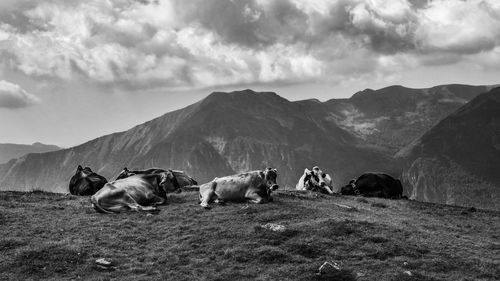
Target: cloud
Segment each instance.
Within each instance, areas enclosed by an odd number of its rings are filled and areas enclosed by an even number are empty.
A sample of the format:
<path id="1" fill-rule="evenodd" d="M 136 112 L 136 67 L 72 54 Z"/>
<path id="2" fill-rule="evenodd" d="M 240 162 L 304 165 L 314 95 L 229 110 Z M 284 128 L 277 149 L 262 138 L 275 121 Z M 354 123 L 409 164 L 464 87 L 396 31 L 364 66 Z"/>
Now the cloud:
<path id="1" fill-rule="evenodd" d="M 40 102 L 39 98 L 29 93 L 16 84 L 14 84 L 4 80 L 0 80 L 0 108 L 5 108 L 14 109 L 31 106 Z"/>
<path id="2" fill-rule="evenodd" d="M 486 58 L 496 58 L 500 44 L 500 4 L 495 0 L 437 0 L 433 1 L 399 0 L 390 1 L 376 0 L 318 0 L 314 1 L 298 0 L 218 0 L 166 1 L 144 0 L 90 1 L 32 0 L 10 1 L 0 13 L 0 66 L 38 78 L 70 82 L 83 80 L 89 83 L 137 90 L 149 88 L 187 89 L 251 83 L 296 83 L 314 81 L 336 82 L 348 79 L 385 75 L 392 76 L 402 69 L 424 65 L 440 65 L 457 63 L 478 58 L 477 64 L 493 67 Z"/>

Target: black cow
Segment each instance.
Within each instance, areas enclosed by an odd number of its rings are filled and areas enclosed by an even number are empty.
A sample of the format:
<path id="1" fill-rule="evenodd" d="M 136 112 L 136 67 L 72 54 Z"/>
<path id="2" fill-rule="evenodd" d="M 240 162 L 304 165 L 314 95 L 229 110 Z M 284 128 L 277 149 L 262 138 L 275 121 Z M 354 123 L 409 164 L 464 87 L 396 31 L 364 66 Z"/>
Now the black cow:
<path id="1" fill-rule="evenodd" d="M 182 171 L 176 170 L 167 170 L 159 168 L 152 168 L 144 170 L 129 170 L 126 166 L 119 174 L 116 178 L 115 180 L 123 179 L 129 177 L 133 175 L 149 175 L 163 173 L 169 171 L 173 173 L 177 180 L 178 184 L 182 187 L 189 186 L 198 185 L 197 181 L 192 178 L 186 173 Z"/>
<path id="2" fill-rule="evenodd" d="M 368 197 L 395 198 L 401 198 L 402 196 L 403 188 L 400 180 L 394 178 L 389 175 L 382 173 L 364 173 L 356 179 L 351 180 L 347 185 L 341 188 L 341 195 L 360 195 Z"/>
<path id="3" fill-rule="evenodd" d="M 70 180 L 69 186 L 69 190 L 71 194 L 75 195 L 86 196 L 93 195 L 103 187 L 107 182 L 106 178 L 92 171 L 90 167 L 83 168 L 79 165 L 75 174 Z"/>

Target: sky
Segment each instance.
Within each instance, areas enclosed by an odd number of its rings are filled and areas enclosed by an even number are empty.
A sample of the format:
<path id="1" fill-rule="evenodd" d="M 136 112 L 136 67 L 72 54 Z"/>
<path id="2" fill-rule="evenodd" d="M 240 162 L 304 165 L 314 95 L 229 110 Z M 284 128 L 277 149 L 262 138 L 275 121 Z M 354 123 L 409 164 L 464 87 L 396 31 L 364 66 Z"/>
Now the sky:
<path id="1" fill-rule="evenodd" d="M 27 143 L 40 142 L 70 147 L 103 135 L 128 129 L 170 111 L 192 104 L 214 91 L 229 91 L 247 89 L 273 91 L 290 100 L 344 98 L 366 88 L 377 89 L 396 84 L 414 88 L 423 88 L 452 83 L 487 85 L 500 84 L 500 1 L 496 0 L 264 0 L 173 0 L 169 1 L 153 0 L 0 0 L 0 143 Z"/>

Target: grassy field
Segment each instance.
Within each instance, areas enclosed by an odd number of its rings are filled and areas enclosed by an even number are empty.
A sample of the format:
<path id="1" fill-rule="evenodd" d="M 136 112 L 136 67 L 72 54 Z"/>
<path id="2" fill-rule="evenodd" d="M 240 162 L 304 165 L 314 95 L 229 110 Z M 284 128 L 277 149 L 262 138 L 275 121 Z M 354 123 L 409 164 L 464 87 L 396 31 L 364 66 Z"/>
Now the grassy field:
<path id="1" fill-rule="evenodd" d="M 401 200 L 331 196 L 280 191 L 275 196 L 275 202 L 261 205 L 239 204 L 216 205 L 209 211 L 197 206 L 197 192 L 185 192 L 171 196 L 158 214 L 132 213 L 109 215 L 96 213 L 90 206 L 89 198 L 37 192 L 32 193 L 0 192 L 0 280 L 79 279 L 102 280 L 380 280 L 494 280 L 500 276 L 500 212 L 478 210 Z M 317 275 L 318 268 L 326 261 L 337 262 L 342 269 L 329 275 Z M 100 258 L 111 260 L 114 266 L 103 270 L 94 262 Z M 285 231 L 277 232 L 261 227 L 269 223 L 285 225 Z"/>

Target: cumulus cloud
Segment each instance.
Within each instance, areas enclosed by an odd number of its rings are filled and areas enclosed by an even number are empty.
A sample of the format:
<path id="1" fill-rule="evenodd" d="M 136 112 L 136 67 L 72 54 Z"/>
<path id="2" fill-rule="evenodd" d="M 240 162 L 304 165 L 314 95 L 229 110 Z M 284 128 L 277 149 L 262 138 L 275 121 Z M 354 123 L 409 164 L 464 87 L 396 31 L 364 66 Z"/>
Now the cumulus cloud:
<path id="1" fill-rule="evenodd" d="M 4 80 L 0 80 L 0 108 L 5 108 L 14 109 L 18 108 L 27 107 L 35 104 L 40 102 L 39 98 L 29 93 L 16 84 L 14 84 Z"/>
<path id="2" fill-rule="evenodd" d="M 76 1 L 50 0 L 44 1 L 26 0 L 9 2 L 0 13 L 0 65 L 31 76 L 70 81 L 83 79 L 92 83 L 139 89 L 158 87 L 175 89 L 211 87 L 223 85 L 257 83 L 292 83 L 312 81 L 338 81 L 371 75 L 392 75 L 402 68 L 433 64 L 451 64 L 478 58 L 477 64 L 493 67 L 486 58 L 496 58 L 500 44 L 500 4 L 495 0 L 440 0 L 428 1 L 406 0 L 340 0 L 336 1 L 322 0 L 311 1 L 301 0 L 226 0 L 158 1 L 154 0 Z"/>

